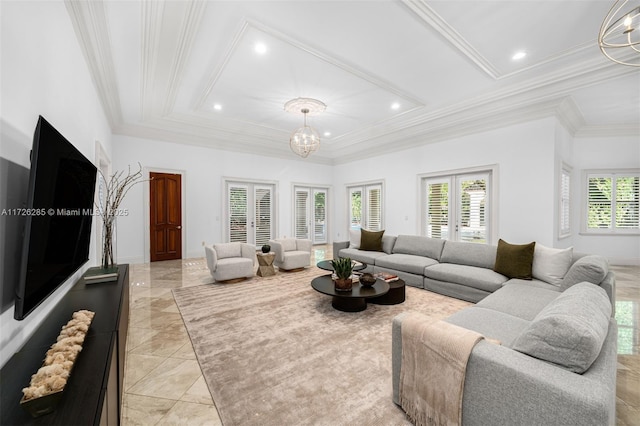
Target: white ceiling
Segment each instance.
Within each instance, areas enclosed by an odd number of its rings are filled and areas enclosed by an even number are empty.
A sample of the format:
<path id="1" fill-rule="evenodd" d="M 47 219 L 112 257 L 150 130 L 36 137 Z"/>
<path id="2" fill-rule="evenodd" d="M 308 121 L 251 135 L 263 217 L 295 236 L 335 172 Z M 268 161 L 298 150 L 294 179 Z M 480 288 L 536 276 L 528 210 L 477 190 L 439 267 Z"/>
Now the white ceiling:
<path id="1" fill-rule="evenodd" d="M 325 112 L 308 119 L 322 136 L 321 150 L 305 160 L 330 164 L 432 142 L 534 118 L 556 115 L 574 135 L 640 135 L 640 69 L 608 62 L 595 43 L 600 24 L 612 4 L 611 0 L 434 1 L 414 0 L 341 1 L 329 0 L 291 1 L 180 1 L 66 1 L 67 7 L 114 133 L 297 159 L 288 147 L 290 133 L 302 124 L 303 116 L 284 112 L 284 104 L 295 97 L 314 97 L 328 105 Z M 510 58 L 518 49 L 528 52 L 524 60 L 514 61 Z M 266 46 L 266 53 L 256 53 L 257 43 Z"/>

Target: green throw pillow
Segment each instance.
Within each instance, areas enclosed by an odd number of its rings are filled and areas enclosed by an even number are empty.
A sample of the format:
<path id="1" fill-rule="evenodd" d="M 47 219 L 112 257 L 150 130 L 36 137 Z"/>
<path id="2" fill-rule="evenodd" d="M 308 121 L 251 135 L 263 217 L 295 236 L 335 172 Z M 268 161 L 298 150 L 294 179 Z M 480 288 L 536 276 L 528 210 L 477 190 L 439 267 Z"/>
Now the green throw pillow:
<path id="1" fill-rule="evenodd" d="M 382 244 L 382 238 L 385 230 L 379 231 L 368 231 L 364 229 L 361 229 L 361 235 L 360 250 L 371 251 L 383 251 Z"/>
<path id="2" fill-rule="evenodd" d="M 511 278 L 530 280 L 532 279 L 532 268 L 535 246 L 535 242 L 523 245 L 518 245 L 510 244 L 500 239 L 498 243 L 494 271 Z"/>

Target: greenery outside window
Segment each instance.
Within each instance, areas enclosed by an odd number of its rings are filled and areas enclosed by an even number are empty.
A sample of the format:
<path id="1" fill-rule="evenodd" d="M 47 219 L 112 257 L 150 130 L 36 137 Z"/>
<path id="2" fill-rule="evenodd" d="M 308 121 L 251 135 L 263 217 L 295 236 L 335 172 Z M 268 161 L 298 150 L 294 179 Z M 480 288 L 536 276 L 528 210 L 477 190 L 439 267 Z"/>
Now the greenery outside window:
<path id="1" fill-rule="evenodd" d="M 585 178 L 586 204 L 585 208 L 586 212 L 583 216 L 583 232 L 597 234 L 640 234 L 640 170 L 618 170 L 616 171 L 585 171 Z"/>

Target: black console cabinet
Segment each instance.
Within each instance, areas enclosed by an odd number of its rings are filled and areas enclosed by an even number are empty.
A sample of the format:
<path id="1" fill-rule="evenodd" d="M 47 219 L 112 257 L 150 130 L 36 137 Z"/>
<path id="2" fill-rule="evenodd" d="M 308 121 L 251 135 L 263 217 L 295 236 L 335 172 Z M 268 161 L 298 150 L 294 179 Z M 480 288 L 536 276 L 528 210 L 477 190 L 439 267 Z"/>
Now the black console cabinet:
<path id="1" fill-rule="evenodd" d="M 125 351 L 129 310 L 129 268 L 127 264 L 118 266 L 119 276 L 116 282 L 87 284 L 81 279 L 52 310 L 23 348 L 8 361 L 0 372 L 0 425 L 116 425 L 120 423 L 123 386 Z M 56 339 L 61 329 L 71 318 L 74 311 L 88 309 L 96 313 L 60 402 L 54 412 L 37 418 L 32 417 L 20 407 L 19 402 L 22 396 L 22 388 L 27 387 L 31 377 L 41 366 L 46 352 Z"/>

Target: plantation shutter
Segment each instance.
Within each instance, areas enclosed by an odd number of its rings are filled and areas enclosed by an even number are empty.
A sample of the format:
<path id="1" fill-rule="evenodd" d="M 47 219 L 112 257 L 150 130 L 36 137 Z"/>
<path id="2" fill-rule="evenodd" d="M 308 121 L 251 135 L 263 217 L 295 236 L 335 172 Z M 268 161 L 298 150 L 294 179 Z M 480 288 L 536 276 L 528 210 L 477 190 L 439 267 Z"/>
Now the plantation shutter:
<path id="1" fill-rule="evenodd" d="M 246 186 L 229 185 L 228 190 L 229 210 L 228 214 L 229 222 L 229 242 L 247 242 L 247 198 L 248 190 Z"/>
<path id="2" fill-rule="evenodd" d="M 375 186 L 373 187 L 367 187 L 367 212 L 366 229 L 373 231 L 378 231 L 382 230 L 382 201 L 381 186 Z"/>
<path id="3" fill-rule="evenodd" d="M 267 243 L 272 237 L 272 208 L 272 189 L 269 187 L 264 187 L 256 186 L 254 190 L 255 208 L 255 242 L 256 246 L 261 246 Z"/>
<path id="4" fill-rule="evenodd" d="M 350 229 L 360 229 L 362 226 L 362 188 L 351 188 L 349 198 L 350 196 Z"/>
<path id="5" fill-rule="evenodd" d="M 326 237 L 327 233 L 326 226 L 326 206 L 327 190 L 314 190 L 314 243 L 326 243 L 327 238 Z"/>
<path id="6" fill-rule="evenodd" d="M 308 208 L 309 198 L 309 190 L 295 189 L 295 237 L 301 239 L 305 239 L 309 238 L 308 220 L 309 216 Z"/>
<path id="7" fill-rule="evenodd" d="M 615 224 L 616 228 L 629 230 L 634 229 L 640 229 L 640 177 L 636 176 L 616 177 L 615 196 L 616 203 Z"/>
<path id="8" fill-rule="evenodd" d="M 427 213 L 426 218 L 427 219 L 426 228 L 428 237 L 440 239 L 448 239 L 449 215 L 449 184 L 448 180 L 432 180 L 426 182 L 426 198 L 427 203 L 426 210 Z"/>
<path id="9" fill-rule="evenodd" d="M 485 222 L 485 204 L 487 196 L 487 178 L 483 175 L 465 175 L 457 177 L 457 189 L 459 208 L 456 228 L 458 236 L 458 241 L 471 242 L 478 242 L 485 243 L 487 240 L 487 228 Z"/>
<path id="10" fill-rule="evenodd" d="M 608 177 L 601 176 L 599 177 L 588 177 L 588 213 L 587 228 L 592 229 L 612 229 L 612 179 L 609 175 Z"/>
<path id="11" fill-rule="evenodd" d="M 563 168 L 561 173 L 560 192 L 560 207 L 559 230 L 560 236 L 568 236 L 571 232 L 571 174 L 570 170 Z"/>

